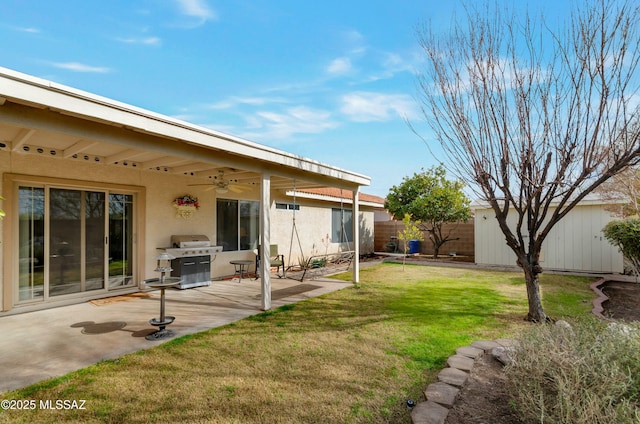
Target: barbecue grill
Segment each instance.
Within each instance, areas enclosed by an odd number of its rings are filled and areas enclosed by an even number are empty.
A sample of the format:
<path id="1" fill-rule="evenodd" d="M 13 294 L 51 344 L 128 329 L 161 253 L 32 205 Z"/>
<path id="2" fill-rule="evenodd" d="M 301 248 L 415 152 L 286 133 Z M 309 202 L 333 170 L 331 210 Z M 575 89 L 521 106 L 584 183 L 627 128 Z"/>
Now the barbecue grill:
<path id="1" fill-rule="evenodd" d="M 220 246 L 213 246 L 207 236 L 203 235 L 171 235 L 171 247 L 159 248 L 176 258 L 171 261 L 171 277 L 180 277 L 181 283 L 176 287 L 183 289 L 210 285 L 211 279 L 210 275 L 211 271 L 211 257 L 224 249 Z"/>

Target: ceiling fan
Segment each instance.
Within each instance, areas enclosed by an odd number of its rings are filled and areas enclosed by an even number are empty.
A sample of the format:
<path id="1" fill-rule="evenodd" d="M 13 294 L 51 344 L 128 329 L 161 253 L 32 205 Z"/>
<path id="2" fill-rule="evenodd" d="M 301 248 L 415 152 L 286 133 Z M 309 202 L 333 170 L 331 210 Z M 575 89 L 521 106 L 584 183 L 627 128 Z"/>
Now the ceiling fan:
<path id="1" fill-rule="evenodd" d="M 241 183 L 237 180 L 230 180 L 225 178 L 224 174 L 224 170 L 219 170 L 217 176 L 209 177 L 214 179 L 211 183 L 195 184 L 191 184 L 188 186 L 208 186 L 208 188 L 204 190 L 207 191 L 215 189 L 217 193 L 222 194 L 226 193 L 230 191 L 237 193 L 241 193 L 245 190 L 251 190 L 252 184 Z"/>

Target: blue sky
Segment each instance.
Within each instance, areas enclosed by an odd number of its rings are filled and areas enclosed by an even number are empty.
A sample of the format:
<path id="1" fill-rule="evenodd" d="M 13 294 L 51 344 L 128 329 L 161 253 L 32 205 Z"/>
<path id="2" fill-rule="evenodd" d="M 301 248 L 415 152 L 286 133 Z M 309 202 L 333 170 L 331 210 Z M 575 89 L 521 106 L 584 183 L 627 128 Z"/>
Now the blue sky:
<path id="1" fill-rule="evenodd" d="M 422 59 L 416 33 L 417 26 L 426 21 L 446 28 L 452 19 L 453 1 L 413 0 L 350 0 L 313 2 L 285 0 L 132 0 L 44 2 L 40 0 L 5 0 L 0 20 L 2 43 L 0 66 L 37 76 L 240 137 L 370 176 L 373 183 L 361 191 L 385 198 L 391 186 L 400 183 L 403 177 L 439 163 L 443 159 L 432 156 L 421 139 L 412 133 L 404 120 L 422 121 L 416 94 L 416 70 L 420 69 Z"/>

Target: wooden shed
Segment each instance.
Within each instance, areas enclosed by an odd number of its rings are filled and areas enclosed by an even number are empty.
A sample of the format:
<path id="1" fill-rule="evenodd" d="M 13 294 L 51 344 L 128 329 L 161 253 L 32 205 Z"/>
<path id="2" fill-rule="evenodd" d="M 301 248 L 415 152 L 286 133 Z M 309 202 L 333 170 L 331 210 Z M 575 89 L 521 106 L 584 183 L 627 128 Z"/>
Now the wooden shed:
<path id="1" fill-rule="evenodd" d="M 609 208 L 613 202 L 594 197 L 587 197 L 553 228 L 543 244 L 541 259 L 542 265 L 545 270 L 603 273 L 624 273 L 623 256 L 619 249 L 608 242 L 601 231 L 607 223 L 618 218 Z M 475 211 L 475 262 L 484 265 L 516 266 L 516 256 L 507 245 L 503 234 L 499 227 L 493 211 L 487 204 L 476 203 L 472 206 Z M 509 225 L 515 226 L 516 214 L 509 214 Z"/>

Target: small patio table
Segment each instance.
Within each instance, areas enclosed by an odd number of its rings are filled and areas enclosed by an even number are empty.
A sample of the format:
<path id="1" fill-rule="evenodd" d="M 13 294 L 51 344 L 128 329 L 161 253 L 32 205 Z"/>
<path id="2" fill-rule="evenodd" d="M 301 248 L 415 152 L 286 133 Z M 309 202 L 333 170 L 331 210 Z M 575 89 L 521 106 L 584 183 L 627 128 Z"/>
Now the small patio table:
<path id="1" fill-rule="evenodd" d="M 237 282 L 241 283 L 242 276 L 247 273 L 250 265 L 254 262 L 250 260 L 233 260 L 229 262 L 235 266 L 234 279 L 236 274 L 237 275 L 239 276 L 239 281 Z"/>

